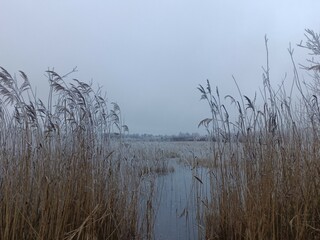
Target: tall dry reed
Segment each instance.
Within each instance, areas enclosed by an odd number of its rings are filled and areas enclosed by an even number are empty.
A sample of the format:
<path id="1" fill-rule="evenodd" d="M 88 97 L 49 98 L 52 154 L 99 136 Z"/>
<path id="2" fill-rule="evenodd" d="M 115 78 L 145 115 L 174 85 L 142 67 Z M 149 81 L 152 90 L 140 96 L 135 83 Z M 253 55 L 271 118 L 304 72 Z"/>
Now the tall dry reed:
<path id="1" fill-rule="evenodd" d="M 319 91 L 312 92 L 301 83 L 297 69 L 293 59 L 293 50 L 289 47 L 289 51 L 292 61 L 294 74 L 291 88 L 288 93 L 283 85 L 276 89 L 272 88 L 270 81 L 267 40 L 266 38 L 267 62 L 263 75 L 263 88 L 260 92 L 264 103 L 259 106 L 255 100 L 243 95 L 238 87 L 241 98 L 237 100 L 231 96 L 225 97 L 233 103 L 238 114 L 235 120 L 231 121 L 230 115 L 219 94 L 218 87 L 215 92 L 211 87 L 208 80 L 206 87 L 198 86 L 203 99 L 207 100 L 211 111 L 211 117 L 202 121 L 199 125 L 204 125 L 216 140 L 213 144 L 213 154 L 214 168 L 210 170 L 211 186 L 211 196 L 205 210 L 206 239 L 320 239 L 320 144 L 319 131 L 320 122 Z M 320 50 L 319 36 L 307 29 L 308 40 L 306 46 L 310 50 Z M 309 69 L 318 75 L 318 66 L 314 61 Z"/>
<path id="2" fill-rule="evenodd" d="M 130 239 L 139 238 L 139 215 L 137 210 L 140 179 L 139 175 L 134 173 L 121 157 L 121 149 L 113 149 L 110 143 L 113 133 L 112 128 L 121 133 L 128 128 L 122 125 L 119 105 L 114 103 L 110 110 L 100 88 L 95 92 L 89 84 L 75 80 L 70 83 L 66 82 L 68 75 L 62 76 L 53 71 L 47 71 L 50 86 L 49 95 L 47 103 L 37 98 L 31 87 L 29 80 L 25 73 L 21 72 L 19 80 L 9 74 L 5 69 L 1 67 L 0 79 L 0 239 L 63 239 L 67 240 L 76 239 Z M 18 85 L 21 78 L 23 83 Z"/>

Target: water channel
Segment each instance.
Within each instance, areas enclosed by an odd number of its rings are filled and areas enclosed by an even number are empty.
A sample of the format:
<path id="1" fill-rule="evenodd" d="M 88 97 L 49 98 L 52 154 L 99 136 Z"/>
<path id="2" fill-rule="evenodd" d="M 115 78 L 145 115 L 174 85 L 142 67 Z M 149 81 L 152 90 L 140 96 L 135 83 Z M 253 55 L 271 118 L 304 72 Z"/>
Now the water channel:
<path id="1" fill-rule="evenodd" d="M 191 240 L 204 239 L 204 229 L 201 217 L 203 213 L 203 202 L 208 195 L 209 183 L 207 175 L 209 170 L 202 168 L 192 169 L 192 167 L 183 163 L 179 163 L 177 159 L 168 159 L 168 166 L 174 168 L 174 171 L 167 174 L 158 176 L 155 181 L 156 191 L 154 204 L 155 210 L 154 235 L 154 239 L 159 240 Z"/>

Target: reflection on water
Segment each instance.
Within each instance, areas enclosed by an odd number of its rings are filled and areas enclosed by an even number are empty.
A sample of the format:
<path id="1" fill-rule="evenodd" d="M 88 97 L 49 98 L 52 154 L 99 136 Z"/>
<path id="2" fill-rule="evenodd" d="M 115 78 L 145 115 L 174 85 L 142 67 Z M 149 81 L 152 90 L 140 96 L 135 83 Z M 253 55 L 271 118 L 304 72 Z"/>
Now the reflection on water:
<path id="1" fill-rule="evenodd" d="M 154 239 L 161 240 L 171 240 L 203 239 L 203 231 L 199 229 L 199 225 L 203 225 L 199 221 L 202 205 L 201 201 L 208 193 L 203 189 L 208 189 L 207 182 L 207 170 L 199 168 L 192 170 L 191 167 L 178 164 L 176 160 L 173 159 L 169 160 L 169 166 L 173 166 L 175 170 L 173 173 L 157 177 L 155 184 L 156 191 L 154 204 L 155 210 L 154 235 Z M 196 175 L 198 179 L 194 177 Z"/>

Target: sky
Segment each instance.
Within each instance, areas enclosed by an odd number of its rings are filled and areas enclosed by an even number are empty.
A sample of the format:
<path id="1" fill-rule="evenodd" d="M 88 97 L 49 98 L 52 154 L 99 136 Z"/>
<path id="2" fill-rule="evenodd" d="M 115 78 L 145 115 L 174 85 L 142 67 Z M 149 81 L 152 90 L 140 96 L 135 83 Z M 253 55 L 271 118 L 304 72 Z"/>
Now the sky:
<path id="1" fill-rule="evenodd" d="M 210 115 L 210 110 L 204 101 L 200 101 L 200 94 L 197 88 L 199 84 L 205 85 L 208 78 L 212 86 L 219 86 L 221 96 L 229 94 L 238 97 L 238 93 L 232 77 L 234 76 L 243 93 L 252 98 L 262 85 L 262 68 L 266 63 L 266 55 L 264 37 L 268 36 L 271 78 L 272 85 L 280 84 L 287 72 L 286 82 L 292 81 L 292 65 L 287 49 L 290 42 L 295 49 L 295 60 L 303 63 L 308 56 L 306 50 L 296 47 L 296 44 L 305 39 L 305 28 L 320 32 L 319 17 L 320 1 L 316 0 L 276 0 L 261 1 L 247 0 L 114 0 L 54 0 L 0 0 L 0 65 L 12 73 L 18 73 L 19 69 L 26 73 L 40 98 L 46 98 L 48 90 L 48 83 L 44 73 L 50 67 L 62 75 L 77 67 L 78 71 L 71 76 L 87 83 L 92 81 L 94 87 L 102 86 L 107 95 L 108 102 L 117 102 L 121 107 L 123 118 L 132 133 L 169 134 L 205 132 L 197 127 L 198 122 Z"/>

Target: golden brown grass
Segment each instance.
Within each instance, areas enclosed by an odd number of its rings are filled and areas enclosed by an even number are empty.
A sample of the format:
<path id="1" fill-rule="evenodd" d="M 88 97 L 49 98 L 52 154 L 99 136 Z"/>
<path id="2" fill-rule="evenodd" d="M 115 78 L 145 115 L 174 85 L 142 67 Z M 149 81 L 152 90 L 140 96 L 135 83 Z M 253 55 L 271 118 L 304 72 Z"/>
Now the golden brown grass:
<path id="1" fill-rule="evenodd" d="M 272 141 L 268 144 L 262 146 L 257 142 L 250 142 L 250 149 L 246 148 L 241 154 L 230 154 L 230 160 L 234 164 L 221 164 L 220 168 L 212 170 L 212 200 L 206 216 L 207 233 L 207 239 L 316 239 L 320 237 L 320 220 L 319 216 L 320 204 L 319 180 L 320 174 L 319 152 L 320 142 L 313 143 L 311 148 L 305 146 L 293 139 L 287 143 Z"/>
<path id="2" fill-rule="evenodd" d="M 213 144 L 213 151 L 215 167 L 211 169 L 211 198 L 205 210 L 206 239 L 320 239 L 320 161 L 319 116 L 318 91 L 311 96 L 303 91 L 292 56 L 293 51 L 289 49 L 293 63 L 294 71 L 294 78 L 292 87 L 296 88 L 301 100 L 298 104 L 294 103 L 292 92 L 288 95 L 283 87 L 275 90 L 270 85 L 268 60 L 264 75 L 264 87 L 262 91 L 263 105 L 260 109 L 254 101 L 245 96 L 238 101 L 231 96 L 227 96 L 235 105 L 238 112 L 237 121 L 231 122 L 228 112 L 220 99 L 218 88 L 214 93 L 208 81 L 206 88 L 199 86 L 203 99 L 207 100 L 211 109 L 212 117 L 201 122 L 216 138 L 217 142 Z"/>
<path id="3" fill-rule="evenodd" d="M 70 84 L 65 84 L 65 78 L 52 71 L 47 71 L 50 85 L 49 99 L 47 105 L 35 97 L 26 75 L 21 71 L 22 84 L 18 87 L 18 81 L 9 74 L 5 69 L 1 68 L 0 77 L 0 119 L 0 239 L 49 239 L 65 240 L 78 239 L 139 239 L 140 219 L 137 208 L 138 204 L 140 177 L 134 173 L 122 158 L 120 149 L 112 149 L 110 143 L 110 133 L 113 126 L 121 133 L 122 129 L 120 113 L 120 109 L 115 103 L 113 109 L 108 111 L 107 104 L 100 91 L 94 92 L 90 86 L 77 80 Z"/>

